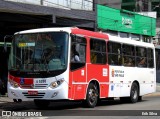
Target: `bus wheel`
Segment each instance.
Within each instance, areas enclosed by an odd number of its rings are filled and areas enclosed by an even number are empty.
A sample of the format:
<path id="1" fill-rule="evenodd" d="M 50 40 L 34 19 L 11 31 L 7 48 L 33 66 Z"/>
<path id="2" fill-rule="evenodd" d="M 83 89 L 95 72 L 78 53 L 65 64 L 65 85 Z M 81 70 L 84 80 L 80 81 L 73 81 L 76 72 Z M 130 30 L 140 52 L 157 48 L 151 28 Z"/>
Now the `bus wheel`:
<path id="1" fill-rule="evenodd" d="M 92 108 L 94 108 L 96 106 L 98 99 L 98 94 L 99 96 L 97 87 L 94 83 L 90 83 L 88 87 L 87 92 L 85 103 L 87 107 Z"/>
<path id="2" fill-rule="evenodd" d="M 139 95 L 139 89 L 137 83 L 134 82 L 132 85 L 130 95 L 130 102 L 132 103 L 136 103 L 138 101 Z"/>
<path id="3" fill-rule="evenodd" d="M 51 101 L 43 100 L 34 100 L 35 105 L 39 108 L 47 108 L 49 106 L 50 102 Z"/>

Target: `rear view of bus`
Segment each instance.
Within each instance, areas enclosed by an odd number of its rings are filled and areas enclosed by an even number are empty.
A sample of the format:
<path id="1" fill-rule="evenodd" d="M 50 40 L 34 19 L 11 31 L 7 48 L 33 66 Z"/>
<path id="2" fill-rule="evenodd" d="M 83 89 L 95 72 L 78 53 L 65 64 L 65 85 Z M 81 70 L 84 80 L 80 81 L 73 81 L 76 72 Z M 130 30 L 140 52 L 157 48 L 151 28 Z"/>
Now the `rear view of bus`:
<path id="1" fill-rule="evenodd" d="M 9 69 L 8 90 L 8 94 L 10 98 L 14 99 L 14 101 L 29 100 L 34 99 L 36 105 L 41 106 L 47 106 L 49 103 L 49 101 L 45 101 L 45 100 L 60 99 L 68 99 L 68 77 L 67 72 L 68 56 L 69 30 L 52 29 L 38 29 L 40 30 L 35 30 L 23 31 L 15 34 L 12 45 L 9 63 Z M 46 99 L 42 101 L 37 99 Z"/>

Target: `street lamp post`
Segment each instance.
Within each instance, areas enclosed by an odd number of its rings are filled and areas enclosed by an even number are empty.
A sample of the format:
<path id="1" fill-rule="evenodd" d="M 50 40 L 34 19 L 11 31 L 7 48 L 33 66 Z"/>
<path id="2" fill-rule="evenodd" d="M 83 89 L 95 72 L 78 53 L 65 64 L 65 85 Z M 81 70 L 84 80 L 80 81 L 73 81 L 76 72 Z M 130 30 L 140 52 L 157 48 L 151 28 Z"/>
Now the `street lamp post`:
<path id="1" fill-rule="evenodd" d="M 43 5 L 43 1 L 45 0 L 40 0 L 40 4 Z"/>

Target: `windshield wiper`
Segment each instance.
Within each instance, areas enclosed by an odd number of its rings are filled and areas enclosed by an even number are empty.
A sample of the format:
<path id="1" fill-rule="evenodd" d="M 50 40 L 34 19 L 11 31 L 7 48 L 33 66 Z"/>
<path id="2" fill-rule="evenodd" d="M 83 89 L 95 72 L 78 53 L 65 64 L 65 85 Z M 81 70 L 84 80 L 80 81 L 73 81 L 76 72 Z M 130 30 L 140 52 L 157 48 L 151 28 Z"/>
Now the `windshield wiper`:
<path id="1" fill-rule="evenodd" d="M 35 70 L 35 61 L 36 61 L 35 57 L 36 53 L 35 55 L 36 51 L 36 50 L 38 38 L 39 33 L 38 35 L 37 33 L 37 37 L 35 42 L 35 46 L 33 52 L 33 73 Z"/>
<path id="2" fill-rule="evenodd" d="M 13 56 L 21 62 L 23 61 L 21 59 L 14 55 Z"/>
<path id="3" fill-rule="evenodd" d="M 22 60 L 13 54 L 13 55 L 16 59 L 20 61 L 20 64 L 19 69 L 22 68 L 22 64 L 23 66 L 22 61 Z"/>

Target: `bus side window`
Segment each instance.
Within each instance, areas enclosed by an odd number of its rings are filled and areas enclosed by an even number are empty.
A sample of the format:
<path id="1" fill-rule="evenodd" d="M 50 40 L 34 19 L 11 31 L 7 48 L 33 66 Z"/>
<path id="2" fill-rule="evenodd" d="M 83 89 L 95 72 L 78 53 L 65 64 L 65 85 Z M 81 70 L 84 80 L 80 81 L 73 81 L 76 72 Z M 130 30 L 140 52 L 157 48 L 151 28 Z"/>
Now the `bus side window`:
<path id="1" fill-rule="evenodd" d="M 146 58 L 139 58 L 138 66 L 141 67 L 146 67 Z"/>
<path id="2" fill-rule="evenodd" d="M 122 64 L 125 66 L 134 67 L 135 65 L 135 47 L 132 45 L 127 44 L 123 44 L 122 47 L 122 53 L 123 51 L 122 58 L 123 59 Z"/>
<path id="3" fill-rule="evenodd" d="M 141 67 L 147 67 L 147 61 L 146 52 L 146 48 L 140 47 L 136 47 L 136 66 Z"/>
<path id="4" fill-rule="evenodd" d="M 108 63 L 111 65 L 121 65 L 122 63 L 121 47 L 121 44 L 120 43 L 116 43 L 112 42 L 109 41 L 107 45 L 108 47 Z"/>
<path id="5" fill-rule="evenodd" d="M 148 63 L 147 63 L 149 68 L 154 68 L 154 60 L 153 53 L 153 49 L 148 48 L 147 51 L 147 53 Z"/>
<path id="6" fill-rule="evenodd" d="M 86 39 L 84 37 L 74 36 L 73 38 L 72 36 L 71 43 L 71 49 L 70 51 L 71 55 L 70 53 L 71 57 L 70 56 L 71 65 L 70 63 L 71 67 L 70 65 L 71 70 L 74 70 L 84 67 L 86 62 Z"/>
<path id="7" fill-rule="evenodd" d="M 91 62 L 91 63 L 96 64 L 106 64 L 107 60 L 106 59 L 106 42 L 104 40 L 94 39 L 96 38 L 91 38 L 90 42 L 90 46 L 91 60 L 90 58 Z"/>
<path id="8" fill-rule="evenodd" d="M 159 70 L 160 70 L 160 49 L 157 48 L 155 54 L 156 52 L 156 69 Z M 153 62 L 154 64 L 154 61 Z"/>

